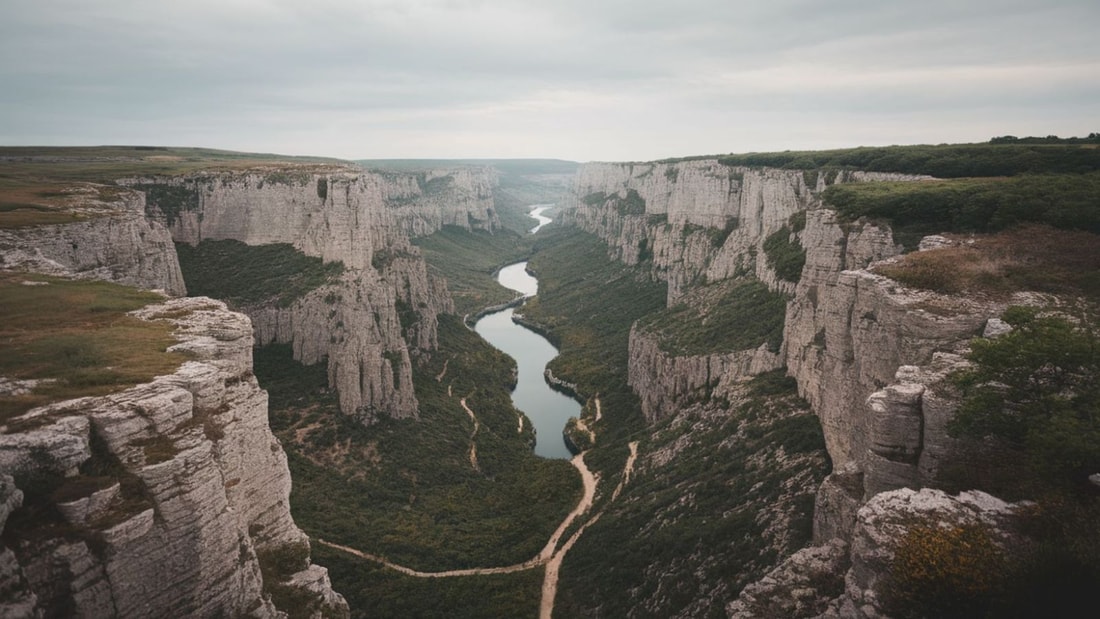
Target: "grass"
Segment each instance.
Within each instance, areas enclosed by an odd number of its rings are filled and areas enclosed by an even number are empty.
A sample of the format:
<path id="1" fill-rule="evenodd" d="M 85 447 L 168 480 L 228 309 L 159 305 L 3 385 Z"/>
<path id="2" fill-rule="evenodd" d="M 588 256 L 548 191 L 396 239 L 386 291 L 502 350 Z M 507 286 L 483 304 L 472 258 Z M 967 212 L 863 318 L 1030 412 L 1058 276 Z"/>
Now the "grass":
<path id="1" fill-rule="evenodd" d="M 138 146 L 102 146 L 98 147 L 0 147 L 0 229 L 75 222 L 97 215 L 101 205 L 90 204 L 89 199 L 110 203 L 116 199 L 116 181 L 126 177 L 175 176 L 205 172 L 230 172 L 251 171 L 263 173 L 269 182 L 287 182 L 291 179 L 309 178 L 309 174 L 356 168 L 351 163 L 333 159 L 233 152 L 209 149 Z M 178 195 L 188 189 L 159 187 L 150 198 L 166 212 L 170 224 L 182 208 L 194 201 L 192 197 Z"/>
<path id="2" fill-rule="evenodd" d="M 654 426 L 643 441 L 633 477 L 620 496 L 573 547 L 564 564 L 556 609 L 562 616 L 601 616 L 597 608 L 616 608 L 616 616 L 664 616 L 725 617 L 725 605 L 736 597 L 741 587 L 765 573 L 780 555 L 789 554 L 811 540 L 813 492 L 829 469 L 820 424 L 781 370 L 752 379 L 741 396 L 726 406 L 694 407 Z M 659 463 L 647 458 L 659 452 Z"/>
<path id="3" fill-rule="evenodd" d="M 11 229 L 32 226 L 70 223 L 87 219 L 105 211 L 103 204 L 117 201 L 119 189 L 113 187 L 74 183 L 47 181 L 36 178 L 13 178 L 0 171 L 0 229 Z"/>
<path id="4" fill-rule="evenodd" d="M 776 273 L 779 278 L 795 284 L 799 281 L 806 259 L 806 253 L 797 238 L 791 240 L 791 229 L 785 226 L 766 238 L 763 247 L 768 264 Z"/>
<path id="5" fill-rule="evenodd" d="M 38 275 L 0 273 L 0 341 L 4 342 L 4 354 L 0 356 L 0 376 L 25 380 L 51 379 L 48 383 L 40 384 L 29 394 L 17 396 L 0 396 L 0 421 L 11 419 L 36 406 L 73 398 L 115 392 L 173 371 L 184 361 L 184 355 L 166 352 L 166 348 L 176 342 L 172 335 L 173 327 L 167 323 L 142 321 L 125 313 L 162 300 L 158 294 L 103 282 L 66 280 Z M 22 282 L 45 284 L 29 286 Z"/>
<path id="6" fill-rule="evenodd" d="M 539 568 L 511 574 L 433 579 L 411 577 L 318 544 L 313 547 L 314 561 L 329 568 L 334 590 L 341 592 L 349 602 L 352 617 L 356 619 L 372 617 L 445 617 L 457 619 L 480 619 L 486 617 L 537 618 L 544 571 Z"/>
<path id="7" fill-rule="evenodd" d="M 251 246 L 236 240 L 205 240 L 194 246 L 177 242 L 176 248 L 185 282 L 190 295 L 215 297 L 237 306 L 273 302 L 282 307 L 286 307 L 309 292 L 338 278 L 345 268 L 341 262 L 324 263 L 321 258 L 306 256 L 288 244 L 275 244 Z"/>
<path id="8" fill-rule="evenodd" d="M 544 460 L 533 455 L 531 429 L 517 434 L 517 413 L 509 401 L 512 361 L 488 345 L 453 316 L 440 317 L 440 349 L 427 364 L 414 370 L 421 420 L 381 419 L 367 428 L 340 413 L 323 366 L 304 367 L 293 360 L 287 346 L 266 347 L 256 351 L 256 375 L 271 395 L 271 425 L 286 449 L 295 483 L 290 502 L 296 521 L 308 534 L 384 556 L 415 569 L 434 570 L 514 564 L 534 556 L 580 495 L 580 479 L 566 460 Z M 468 452 L 472 423 L 458 402 L 464 396 L 480 421 L 477 443 L 480 472 L 470 467 Z"/>
<path id="9" fill-rule="evenodd" d="M 886 221 L 892 226 L 896 237 L 909 248 L 914 248 L 922 235 L 950 232 L 991 233 L 1030 223 L 1044 224 L 1063 229 L 1088 231 L 1100 234 L 1100 173 L 1027 175 L 1010 178 L 970 178 L 945 181 L 834 184 L 822 194 L 827 205 L 837 210 L 844 219 L 853 220 L 864 217 Z"/>
<path id="10" fill-rule="evenodd" d="M 502 286 L 491 276 L 499 267 L 525 259 L 530 255 L 533 237 L 520 235 L 507 230 L 491 233 L 481 230 L 470 231 L 454 226 L 444 226 L 441 230 L 431 235 L 414 239 L 412 243 L 419 247 L 431 270 L 446 279 L 455 304 L 456 313 L 460 316 L 476 312 L 486 307 L 512 300 L 516 293 Z"/>
<path id="11" fill-rule="evenodd" d="M 672 355 L 697 355 L 753 349 L 767 342 L 769 350 L 777 351 L 782 342 L 786 301 L 784 295 L 770 291 L 764 284 L 756 280 L 728 280 L 694 289 L 674 307 L 648 316 L 639 321 L 639 328 L 657 334 L 660 349 Z"/>
<path id="12" fill-rule="evenodd" d="M 912 287 L 950 294 L 975 294 L 1004 299 L 1013 292 L 1023 290 L 1060 294 L 1078 294 L 1100 300 L 1100 235 L 1086 232 L 1061 230 L 1046 226 L 1030 225 L 1003 232 L 966 238 L 957 237 L 961 245 L 907 254 L 895 262 L 878 266 L 874 271 Z"/>
<path id="13" fill-rule="evenodd" d="M 111 183 L 120 178 L 138 176 L 175 176 L 204 171 L 226 171 L 267 168 L 273 171 L 287 168 L 318 171 L 352 165 L 348 162 L 330 158 L 294 157 L 274 154 L 246 153 L 213 149 L 146 146 L 43 147 L 0 147 L 0 160 L 4 164 L 0 171 L 0 179 L 32 179 L 49 178 L 61 181 L 76 181 Z"/>

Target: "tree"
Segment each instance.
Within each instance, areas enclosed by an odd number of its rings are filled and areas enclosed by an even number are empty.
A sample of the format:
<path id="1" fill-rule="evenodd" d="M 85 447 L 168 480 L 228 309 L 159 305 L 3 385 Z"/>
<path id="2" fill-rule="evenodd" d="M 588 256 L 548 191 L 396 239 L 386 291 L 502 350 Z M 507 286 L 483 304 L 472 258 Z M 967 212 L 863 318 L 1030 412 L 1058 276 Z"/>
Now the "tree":
<path id="1" fill-rule="evenodd" d="M 1100 472 L 1100 339 L 1097 325 L 1086 321 L 1076 324 L 1062 317 L 1041 314 L 1036 308 L 1010 307 L 1002 317 L 1014 330 L 996 339 L 975 339 L 968 357 L 974 366 L 957 375 L 956 380 L 963 393 L 963 401 L 948 430 L 958 436 L 999 438 L 1025 453 L 1034 471 L 1049 480 L 1084 481 L 1087 475 Z"/>

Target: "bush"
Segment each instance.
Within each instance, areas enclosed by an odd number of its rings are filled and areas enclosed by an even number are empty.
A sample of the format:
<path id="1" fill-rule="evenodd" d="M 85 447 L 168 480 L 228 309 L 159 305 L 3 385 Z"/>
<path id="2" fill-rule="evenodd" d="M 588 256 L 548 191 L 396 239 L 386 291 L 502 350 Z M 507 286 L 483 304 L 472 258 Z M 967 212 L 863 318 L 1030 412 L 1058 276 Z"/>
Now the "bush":
<path id="1" fill-rule="evenodd" d="M 338 279 L 344 268 L 343 262 L 324 262 L 321 258 L 307 256 L 288 244 L 270 244 L 254 246 L 234 240 L 205 240 L 194 246 L 177 242 L 176 248 L 188 293 L 193 296 L 208 296 L 224 300 L 236 305 L 243 305 L 274 302 L 281 307 L 286 307 L 312 290 Z"/>
<path id="2" fill-rule="evenodd" d="M 787 281 L 797 283 L 801 277 L 801 273 L 805 263 L 806 255 L 805 251 L 797 239 L 791 240 L 791 229 L 785 226 L 765 239 L 763 246 L 768 263 L 780 278 Z"/>
<path id="3" fill-rule="evenodd" d="M 988 527 L 980 524 L 965 524 L 945 527 L 935 523 L 918 523 L 909 528 L 897 547 L 888 578 L 883 585 L 883 601 L 890 615 L 905 618 L 965 618 L 986 616 L 999 587 L 999 579 L 1004 570 L 1005 560 Z"/>
<path id="4" fill-rule="evenodd" d="M 974 366 L 956 375 L 955 380 L 963 392 L 963 400 L 948 429 L 955 435 L 998 438 L 1023 451 L 1037 474 L 1056 484 L 1069 482 L 1086 483 L 1086 476 L 1100 471 L 1100 371 L 1100 341 L 1095 323 L 1075 324 L 1063 317 L 1043 315 L 1035 308 L 1018 306 L 1007 309 L 1002 318 L 1013 327 L 1013 331 L 998 338 L 973 340 L 968 357 Z"/>

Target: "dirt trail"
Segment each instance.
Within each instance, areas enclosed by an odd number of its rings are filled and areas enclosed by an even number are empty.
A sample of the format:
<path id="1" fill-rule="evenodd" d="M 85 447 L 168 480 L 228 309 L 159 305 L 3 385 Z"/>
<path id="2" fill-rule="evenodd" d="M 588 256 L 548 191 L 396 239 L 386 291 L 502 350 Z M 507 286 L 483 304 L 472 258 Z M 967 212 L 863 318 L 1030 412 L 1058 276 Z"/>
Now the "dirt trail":
<path id="1" fill-rule="evenodd" d="M 551 619 L 556 595 L 560 569 L 566 554 L 578 540 L 588 527 L 597 522 L 602 515 L 602 510 L 587 520 L 559 547 L 561 539 L 572 524 L 592 508 L 599 479 L 586 466 L 583 453 L 574 457 L 571 462 L 581 475 L 584 491 L 576 506 L 563 520 L 538 555 L 522 563 L 502 567 L 472 568 L 434 572 L 419 571 L 393 563 L 379 556 L 317 538 L 313 539 L 318 543 L 385 566 L 408 576 L 424 578 L 440 578 L 513 573 L 545 566 L 545 571 L 540 604 L 540 619 Z M 621 478 L 612 495 L 611 501 L 616 499 L 631 477 L 638 452 L 638 441 L 629 443 L 630 453 L 624 465 Z M 473 411 L 466 405 L 466 398 L 461 398 L 461 405 L 474 421 L 476 435 L 479 425 Z M 471 446 L 471 461 L 476 466 L 476 446 Z M 599 414 L 599 405 L 597 399 L 597 414 Z"/>
<path id="2" fill-rule="evenodd" d="M 531 569 L 546 564 L 552 557 L 559 540 L 571 523 L 590 508 L 594 499 L 597 479 L 583 462 L 583 455 L 578 455 L 571 461 L 581 474 L 584 485 L 584 493 L 574 510 L 564 519 L 541 552 L 536 556 L 522 563 L 502 567 L 474 568 L 436 572 L 426 572 L 413 569 L 393 563 L 379 556 L 366 553 L 356 549 L 317 538 L 314 539 L 317 543 L 346 552 L 355 556 L 378 563 L 406 575 L 425 578 L 453 577 L 511 573 Z"/>
<path id="3" fill-rule="evenodd" d="M 472 468 L 480 473 L 480 469 L 477 458 L 477 448 L 475 439 L 480 427 L 479 422 L 475 414 L 469 407 L 466 402 L 466 397 L 459 400 L 462 407 L 470 417 L 474 424 L 474 428 L 470 436 L 471 445 L 470 446 L 469 457 Z"/>
<path id="4" fill-rule="evenodd" d="M 638 441 L 633 441 L 629 444 L 630 454 L 626 461 L 621 478 L 612 495 L 612 501 L 616 500 L 624 487 L 628 483 L 634 467 L 638 451 Z"/>

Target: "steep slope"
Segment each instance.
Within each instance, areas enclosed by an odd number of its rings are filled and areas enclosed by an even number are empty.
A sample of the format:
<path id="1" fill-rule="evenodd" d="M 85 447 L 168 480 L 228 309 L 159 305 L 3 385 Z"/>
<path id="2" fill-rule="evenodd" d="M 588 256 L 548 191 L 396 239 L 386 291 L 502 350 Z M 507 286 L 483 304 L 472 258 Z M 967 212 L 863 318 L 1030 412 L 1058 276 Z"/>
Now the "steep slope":
<path id="1" fill-rule="evenodd" d="M 489 170 L 466 168 L 415 173 L 366 172 L 353 167 L 314 165 L 164 177 L 135 177 L 124 182 L 148 194 L 148 215 L 168 226 L 177 242 L 203 246 L 203 241 L 233 239 L 251 246 L 286 242 L 304 254 L 345 265 L 343 277 L 288 304 L 262 303 L 240 307 L 253 318 L 258 343 L 292 343 L 296 358 L 307 364 L 327 359 L 330 383 L 339 391 L 342 411 L 368 422 L 380 415 L 415 418 L 417 409 L 411 372 L 412 359 L 435 348 L 438 314 L 454 310 L 443 282 L 430 276 L 418 250 L 409 243 L 409 236 L 429 234 L 446 225 L 488 230 L 500 227 L 491 203 L 493 176 Z"/>
<path id="2" fill-rule="evenodd" d="M 176 296 L 186 293 L 184 283 L 168 231 L 164 226 L 145 218 L 145 196 L 140 192 L 87 183 L 72 183 L 59 190 L 54 188 L 48 193 L 61 195 L 60 203 L 43 212 L 54 215 L 69 214 L 72 222 L 38 226 L 33 218 L 24 225 L 0 226 L 0 269 L 21 269 L 110 281 L 150 289 L 159 289 Z"/>
<path id="3" fill-rule="evenodd" d="M 191 357 L 178 371 L 120 393 L 63 402 L 35 409 L 0 426 L 0 480 L 4 547 L 0 583 L 4 616 L 32 616 L 36 613 L 93 616 L 196 616 L 245 615 L 275 617 L 282 611 L 298 616 L 347 615 L 346 603 L 330 589 L 325 568 L 309 564 L 309 541 L 294 524 L 288 509 L 290 481 L 285 455 L 267 425 L 267 397 L 252 377 L 252 330 L 247 318 L 208 298 L 172 300 L 137 312 L 145 320 L 166 320 L 175 325 L 180 342 L 173 348 Z"/>
<path id="4" fill-rule="evenodd" d="M 905 250 L 890 224 L 895 223 L 911 249 L 922 234 L 943 231 L 991 232 L 1027 221 L 1090 230 L 1095 226 L 1095 180 L 1091 175 L 919 183 L 929 177 L 894 173 L 742 167 L 740 158 L 645 164 L 593 164 L 579 171 L 569 216 L 576 225 L 603 238 L 611 258 L 648 268 L 654 278 L 669 281 L 668 310 L 636 322 L 631 335 L 630 378 L 647 420 L 657 428 L 703 402 L 729 397 L 749 376 L 784 365 L 819 418 L 834 470 L 817 491 L 814 521 L 815 548 L 794 558 L 755 588 L 742 606 L 729 607 L 740 616 L 817 616 L 832 602 L 831 616 L 877 616 L 882 612 L 882 575 L 900 538 L 868 530 L 899 519 L 910 500 L 922 519 L 960 510 L 982 522 L 1003 524 L 997 514 L 1012 511 L 993 498 L 887 497 L 887 491 L 940 485 L 942 471 L 958 464 L 959 445 L 946 431 L 958 405 L 950 375 L 962 366 L 971 338 L 1003 334 L 1005 326 L 998 318 L 1008 306 L 1068 303 L 1030 290 L 1078 295 L 1091 279 L 1060 266 L 1052 249 L 1011 256 L 979 255 L 1024 235 L 989 241 L 928 236 L 920 244 L 920 253 L 898 258 Z M 776 318 L 765 302 L 751 303 L 753 283 L 783 296 L 782 344 L 767 347 L 763 333 L 754 341 L 740 336 Z M 1095 247 L 1095 239 L 1053 235 L 1036 228 L 1031 235 Z M 842 583 L 820 579 L 850 565 L 855 563 L 846 594 Z M 972 287 L 946 285 L 964 277 L 987 287 L 979 293 Z M 830 591 L 822 598 L 802 595 L 817 582 Z M 1075 268 L 1093 269 L 1094 260 L 1068 256 Z M 849 181 L 902 181 L 849 187 Z M 736 313 L 739 302 L 759 311 Z M 780 581 L 787 590 L 768 589 Z M 835 196 L 836 208 L 823 197 Z"/>

